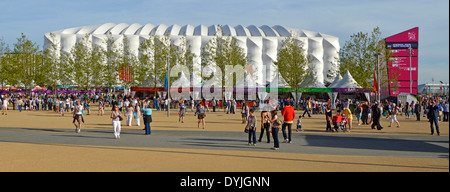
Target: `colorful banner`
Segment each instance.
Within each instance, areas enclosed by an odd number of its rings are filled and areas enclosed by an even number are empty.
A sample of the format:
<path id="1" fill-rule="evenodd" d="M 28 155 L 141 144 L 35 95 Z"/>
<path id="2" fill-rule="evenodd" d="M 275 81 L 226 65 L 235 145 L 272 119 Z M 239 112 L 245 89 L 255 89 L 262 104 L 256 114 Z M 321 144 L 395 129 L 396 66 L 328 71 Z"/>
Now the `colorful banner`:
<path id="1" fill-rule="evenodd" d="M 386 48 L 390 49 L 394 56 L 390 59 L 389 64 L 388 72 L 390 84 L 389 89 L 389 96 L 396 96 L 400 93 L 410 93 L 410 89 L 412 89 L 412 94 L 417 94 L 418 68 L 418 48 L 419 44 L 418 40 L 419 36 L 419 28 L 417 27 L 406 31 L 386 38 L 385 40 L 386 44 Z M 392 81 L 396 76 L 398 82 L 395 86 Z M 410 87 L 411 83 L 412 79 L 412 87 Z M 412 50 L 410 48 L 411 46 Z"/>
<path id="2" fill-rule="evenodd" d="M 334 92 L 333 89 L 334 88 L 298 88 L 298 91 L 301 92 L 319 92 L 323 93 Z"/>
<path id="3" fill-rule="evenodd" d="M 370 90 L 362 88 L 333 88 L 333 92 L 348 93 L 362 93 L 371 92 Z"/>

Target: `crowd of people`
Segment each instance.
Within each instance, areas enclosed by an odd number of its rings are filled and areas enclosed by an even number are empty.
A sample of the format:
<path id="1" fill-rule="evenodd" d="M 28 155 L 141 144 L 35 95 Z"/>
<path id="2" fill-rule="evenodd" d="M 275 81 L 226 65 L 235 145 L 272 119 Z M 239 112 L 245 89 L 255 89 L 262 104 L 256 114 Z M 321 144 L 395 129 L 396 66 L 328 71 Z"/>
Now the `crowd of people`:
<path id="1" fill-rule="evenodd" d="M 312 98 L 300 101 L 300 106 L 295 106 L 296 102 L 292 99 L 279 100 L 272 109 L 262 108 L 260 116 L 255 114 L 257 110 L 257 102 L 252 102 L 250 107 L 246 102 L 231 100 L 223 102 L 223 112 L 229 114 L 235 114 L 239 105 L 243 124 L 245 124 L 245 130 L 248 134 L 248 144 L 254 146 L 263 139 L 264 133 L 269 144 L 273 138 L 274 145 L 273 149 L 279 149 L 278 133 L 281 128 L 284 143 L 292 143 L 292 124 L 296 122 L 294 126 L 296 131 L 303 131 L 303 118 L 307 115 L 321 114 L 325 115 L 325 131 L 330 132 L 344 131 L 351 132 L 354 116 L 359 126 L 370 125 L 372 129 L 382 130 L 384 126 L 381 126 L 380 119 L 384 117 L 389 120 L 388 128 L 394 124 L 400 129 L 399 117 L 404 115 L 405 119 L 411 118 L 412 114 L 416 114 L 417 122 L 421 117 L 426 117 L 430 123 L 431 134 L 440 135 L 439 126 L 440 121 L 448 122 L 449 108 L 448 97 L 423 96 L 418 102 L 406 103 L 385 100 L 380 103 L 346 99 L 336 101 L 336 105 L 332 107 L 331 100 L 318 102 Z M 1 95 L 0 106 L 3 115 L 8 115 L 8 108 L 22 112 L 22 110 L 43 111 L 54 111 L 63 116 L 68 113 L 73 116 L 72 123 L 74 124 L 76 134 L 81 131 L 84 120 L 83 116 L 91 114 L 91 104 L 98 103 L 98 116 L 103 116 L 110 107 L 114 138 L 119 139 L 121 130 L 121 121 L 126 119 L 126 125 L 131 127 L 133 118 L 140 127 L 140 119 L 143 118 L 145 134 L 151 135 L 152 110 L 166 110 L 170 108 L 178 110 L 178 121 L 184 123 L 189 107 L 196 117 L 198 128 L 206 129 L 206 115 L 210 110 L 208 106 L 212 105 L 212 112 L 221 107 L 218 100 L 214 98 L 210 101 L 204 100 L 166 100 L 156 97 L 142 99 L 119 93 L 100 93 L 86 94 L 74 93 L 72 94 L 34 94 L 27 96 L 19 94 Z M 259 116 L 261 132 L 257 141 L 256 136 Z M 294 106 L 300 111 L 297 120 Z M 278 118 L 278 112 L 282 113 L 283 118 Z"/>

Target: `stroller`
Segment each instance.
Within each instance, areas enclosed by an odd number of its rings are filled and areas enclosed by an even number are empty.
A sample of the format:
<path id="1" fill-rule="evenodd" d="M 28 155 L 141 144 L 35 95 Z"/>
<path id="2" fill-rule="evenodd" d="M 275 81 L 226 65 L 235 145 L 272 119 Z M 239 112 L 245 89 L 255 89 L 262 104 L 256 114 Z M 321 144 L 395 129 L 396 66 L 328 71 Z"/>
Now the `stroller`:
<path id="1" fill-rule="evenodd" d="M 348 121 L 346 117 L 344 116 L 346 115 L 341 115 L 339 114 L 332 117 L 332 122 L 334 126 L 335 131 L 338 132 L 340 130 L 344 132 L 346 132 L 347 131 L 346 126 L 347 121 Z"/>

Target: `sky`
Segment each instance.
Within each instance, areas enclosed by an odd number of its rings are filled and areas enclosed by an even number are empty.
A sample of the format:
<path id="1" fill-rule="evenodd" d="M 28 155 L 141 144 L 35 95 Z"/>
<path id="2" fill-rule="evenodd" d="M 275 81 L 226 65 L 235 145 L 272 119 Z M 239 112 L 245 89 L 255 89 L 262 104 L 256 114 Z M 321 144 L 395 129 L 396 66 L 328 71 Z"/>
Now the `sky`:
<path id="1" fill-rule="evenodd" d="M 252 25 L 259 26 L 266 25 L 270 26 L 279 25 L 319 32 L 338 37 L 342 48 L 351 35 L 359 32 L 370 33 L 376 26 L 380 27 L 383 37 L 388 37 L 415 27 L 419 27 L 419 84 L 430 82 L 433 77 L 435 82 L 449 82 L 449 0 L 340 0 L 228 0 L 156 0 L 148 1 L 124 0 L 0 0 L 0 36 L 11 48 L 22 32 L 41 47 L 44 43 L 44 33 L 75 27 L 108 23 L 138 23 L 142 25 L 149 23 L 155 25 L 164 24 L 168 25 L 177 24 L 182 26 L 189 24 L 195 26 L 202 24 L 207 26 L 217 24 L 234 26 L 239 25 L 247 26 Z"/>

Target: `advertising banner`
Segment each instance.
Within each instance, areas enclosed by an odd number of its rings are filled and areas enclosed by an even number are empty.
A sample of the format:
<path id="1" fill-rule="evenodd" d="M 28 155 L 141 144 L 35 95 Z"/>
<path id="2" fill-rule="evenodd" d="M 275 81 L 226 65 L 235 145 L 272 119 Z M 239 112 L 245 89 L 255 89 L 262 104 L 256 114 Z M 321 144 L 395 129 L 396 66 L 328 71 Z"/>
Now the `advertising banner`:
<path id="1" fill-rule="evenodd" d="M 411 69 L 412 73 L 411 74 L 412 76 L 410 77 L 410 58 L 408 57 L 395 57 L 397 58 L 393 58 L 393 61 L 389 63 L 389 78 L 391 79 L 398 75 L 399 75 L 397 79 L 398 80 L 407 80 L 409 81 L 411 79 L 417 81 L 418 79 L 418 58 L 416 57 L 411 57 Z"/>
<path id="2" fill-rule="evenodd" d="M 419 28 L 417 27 L 386 38 L 385 40 L 386 44 L 386 48 L 391 49 L 393 56 L 388 63 L 388 74 L 390 83 L 389 90 L 389 96 L 396 96 L 400 93 L 410 93 L 410 80 L 412 80 L 412 94 L 417 94 L 418 68 L 419 70 L 418 61 L 418 52 L 419 44 L 418 40 L 419 36 Z M 397 85 L 393 85 L 392 81 L 390 81 L 396 77 L 397 77 Z M 412 50 L 409 49 L 411 46 Z"/>

